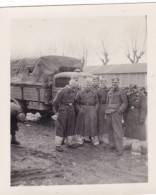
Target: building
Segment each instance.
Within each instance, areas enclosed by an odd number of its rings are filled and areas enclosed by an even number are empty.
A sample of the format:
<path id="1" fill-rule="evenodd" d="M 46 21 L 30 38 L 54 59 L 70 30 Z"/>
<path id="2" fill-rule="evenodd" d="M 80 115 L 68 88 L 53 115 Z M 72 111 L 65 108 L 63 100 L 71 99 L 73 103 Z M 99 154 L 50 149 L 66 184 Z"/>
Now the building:
<path id="1" fill-rule="evenodd" d="M 119 78 L 120 80 L 120 85 L 121 87 L 125 87 L 129 86 L 130 83 L 134 83 L 138 85 L 140 87 L 146 87 L 147 83 L 147 63 L 139 63 L 137 64 L 126 64 L 114 65 L 96 66 L 90 66 L 84 67 L 84 72 L 92 73 L 92 74 L 104 77 L 105 78 L 106 78 L 108 85 L 108 87 L 111 86 L 111 78 L 114 77 L 114 76 Z"/>

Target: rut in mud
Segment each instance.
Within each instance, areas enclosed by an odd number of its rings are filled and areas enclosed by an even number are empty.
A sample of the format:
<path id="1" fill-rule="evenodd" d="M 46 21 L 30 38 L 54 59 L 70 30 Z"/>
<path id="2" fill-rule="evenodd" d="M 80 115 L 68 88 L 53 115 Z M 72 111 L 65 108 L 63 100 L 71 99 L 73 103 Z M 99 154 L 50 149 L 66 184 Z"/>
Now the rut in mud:
<path id="1" fill-rule="evenodd" d="M 122 157 L 118 157 L 114 151 L 106 150 L 102 144 L 96 147 L 90 144 L 86 144 L 82 147 L 75 149 L 70 149 L 63 145 L 64 152 L 62 153 L 55 152 L 54 144 L 54 140 L 55 132 L 54 124 L 51 119 L 47 119 L 36 122 L 29 122 L 26 124 L 19 124 L 19 132 L 17 133 L 17 137 L 21 144 L 20 146 L 11 146 L 11 185 L 13 186 L 26 185 L 24 186 L 41 185 L 59 185 L 82 184 L 97 184 L 120 183 L 140 183 L 148 181 L 148 175 L 147 156 L 143 155 L 138 156 L 132 155 L 130 150 L 124 151 L 124 155 Z"/>

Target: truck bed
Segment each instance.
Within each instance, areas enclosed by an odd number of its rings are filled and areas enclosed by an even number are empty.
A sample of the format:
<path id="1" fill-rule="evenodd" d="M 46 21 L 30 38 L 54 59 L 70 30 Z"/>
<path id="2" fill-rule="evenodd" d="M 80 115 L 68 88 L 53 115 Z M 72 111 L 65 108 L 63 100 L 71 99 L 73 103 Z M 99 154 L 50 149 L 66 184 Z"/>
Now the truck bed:
<path id="1" fill-rule="evenodd" d="M 52 86 L 45 86 L 39 83 L 35 84 L 25 83 L 18 83 L 12 82 L 11 85 L 11 97 L 12 99 L 25 100 L 30 101 L 43 102 L 47 104 L 52 98 Z"/>

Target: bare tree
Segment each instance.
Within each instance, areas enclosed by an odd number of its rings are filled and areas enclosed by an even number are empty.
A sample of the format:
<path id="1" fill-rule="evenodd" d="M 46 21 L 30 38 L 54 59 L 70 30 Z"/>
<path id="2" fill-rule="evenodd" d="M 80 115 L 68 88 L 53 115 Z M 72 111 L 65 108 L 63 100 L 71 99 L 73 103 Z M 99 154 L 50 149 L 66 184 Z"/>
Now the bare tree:
<path id="1" fill-rule="evenodd" d="M 131 32 L 130 36 L 128 36 L 127 46 L 126 50 L 125 54 L 126 52 L 126 57 L 128 58 L 131 63 L 138 63 L 145 53 L 146 51 L 146 36 L 147 38 L 146 31 L 146 18 L 145 21 L 145 25 L 142 25 L 137 22 L 136 23 L 130 31 Z"/>
<path id="2" fill-rule="evenodd" d="M 105 32 L 105 35 L 99 37 L 99 45 L 98 50 L 96 47 L 95 50 L 96 54 L 100 60 L 101 60 L 103 65 L 107 65 L 109 63 L 110 59 L 110 53 L 109 51 L 110 47 L 108 45 L 108 41 L 109 43 L 108 38 L 108 34 L 107 36 Z"/>
<path id="3" fill-rule="evenodd" d="M 68 52 L 70 56 L 80 59 L 83 65 L 83 67 L 87 65 L 88 51 L 88 46 L 86 41 L 84 40 L 77 40 L 79 41 L 70 42 L 68 45 Z"/>
<path id="4" fill-rule="evenodd" d="M 103 65 L 107 65 L 109 61 L 109 54 L 107 48 L 106 50 L 106 46 L 105 43 L 103 39 L 101 39 L 102 52 L 103 56 L 101 60 L 103 64 Z"/>

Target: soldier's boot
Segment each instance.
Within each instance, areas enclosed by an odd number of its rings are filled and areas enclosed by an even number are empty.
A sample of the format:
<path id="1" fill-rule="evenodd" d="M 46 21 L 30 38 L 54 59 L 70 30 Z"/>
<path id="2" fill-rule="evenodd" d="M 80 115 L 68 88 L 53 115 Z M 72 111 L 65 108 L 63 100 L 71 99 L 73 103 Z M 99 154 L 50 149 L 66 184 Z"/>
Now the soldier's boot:
<path id="1" fill-rule="evenodd" d="M 84 138 L 84 142 L 87 143 L 91 143 L 91 137 L 89 136 L 90 137 L 86 136 Z"/>
<path id="2" fill-rule="evenodd" d="M 71 145 L 67 145 L 67 147 L 71 149 L 75 149 L 79 147 L 79 145 L 77 144 L 73 144 Z"/>
<path id="3" fill-rule="evenodd" d="M 99 144 L 103 144 L 104 143 L 103 138 L 103 136 L 101 134 L 98 138 L 99 140 Z"/>
<path id="4" fill-rule="evenodd" d="M 99 144 L 99 140 L 98 136 L 95 136 L 91 137 L 92 144 L 95 146 L 98 146 Z"/>
<path id="5" fill-rule="evenodd" d="M 61 146 L 56 146 L 56 151 L 61 152 L 63 152 L 63 150 Z"/>
<path id="6" fill-rule="evenodd" d="M 105 142 L 103 140 L 99 140 L 99 144 L 103 144 Z"/>
<path id="7" fill-rule="evenodd" d="M 74 149 L 78 148 L 78 144 L 74 142 L 74 136 L 67 136 L 67 147 L 71 149 Z"/>
<path id="8" fill-rule="evenodd" d="M 61 146 L 63 139 L 62 137 L 56 136 L 55 139 L 55 150 L 59 152 L 63 152 L 63 150 Z"/>
<path id="9" fill-rule="evenodd" d="M 78 147 L 80 147 L 84 146 L 84 138 L 82 136 L 78 135 L 76 135 L 75 138 L 75 143 L 76 143 Z"/>
<path id="10" fill-rule="evenodd" d="M 21 143 L 16 140 L 16 136 L 14 135 L 13 135 L 11 140 L 11 144 L 17 145 L 21 145 L 19 144 Z"/>

